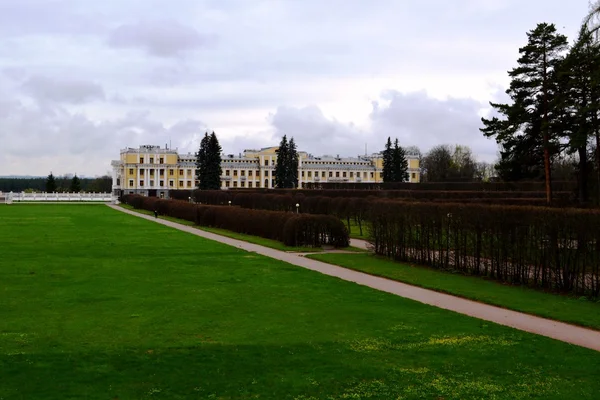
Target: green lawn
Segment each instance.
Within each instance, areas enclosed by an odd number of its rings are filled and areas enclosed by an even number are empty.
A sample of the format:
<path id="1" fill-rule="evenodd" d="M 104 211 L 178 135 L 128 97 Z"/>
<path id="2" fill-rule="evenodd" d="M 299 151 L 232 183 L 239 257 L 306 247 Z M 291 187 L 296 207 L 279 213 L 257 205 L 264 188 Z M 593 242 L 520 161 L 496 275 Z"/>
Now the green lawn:
<path id="1" fill-rule="evenodd" d="M 600 330 L 600 302 L 591 301 L 584 298 L 576 298 L 544 292 L 519 286 L 511 286 L 478 277 L 468 276 L 441 271 L 426 267 L 410 265 L 396 262 L 370 254 L 316 254 L 307 257 L 374 275 L 384 277 L 422 287 L 479 301 L 556 320 L 567 322 Z"/>
<path id="2" fill-rule="evenodd" d="M 0 399 L 322 399 L 597 399 L 600 388 L 600 353 L 438 309 L 213 242 L 98 205 L 25 205 L 0 207 L 0 240 L 2 252 L 0 271 Z"/>
<path id="3" fill-rule="evenodd" d="M 368 238 L 367 227 L 367 223 L 365 220 L 362 224 L 362 235 L 360 229 L 357 223 L 352 219 L 351 218 L 349 230 L 350 236 L 351 238 L 367 240 Z M 348 225 L 347 220 L 343 220 L 341 221 L 345 223 L 344 224 L 348 229 Z"/>

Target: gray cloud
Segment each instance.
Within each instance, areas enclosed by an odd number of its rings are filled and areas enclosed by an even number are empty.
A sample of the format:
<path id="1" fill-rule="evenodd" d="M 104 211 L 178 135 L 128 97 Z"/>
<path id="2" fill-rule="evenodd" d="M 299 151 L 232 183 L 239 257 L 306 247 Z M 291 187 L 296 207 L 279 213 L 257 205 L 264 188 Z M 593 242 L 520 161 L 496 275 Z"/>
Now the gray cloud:
<path id="1" fill-rule="evenodd" d="M 161 21 L 145 21 L 132 24 L 124 24 L 113 30 L 110 35 L 108 41 L 109 45 L 116 48 L 139 48 L 151 55 L 159 57 L 171 57 L 180 55 L 184 53 L 207 45 L 213 41 L 214 37 L 201 35 L 194 29 L 175 21 L 167 20 Z"/>
<path id="2" fill-rule="evenodd" d="M 45 174 L 50 170 L 91 174 L 106 172 L 121 147 L 166 143 L 169 139 L 183 151 L 195 151 L 204 129 L 215 129 L 227 153 L 236 153 L 247 147 L 275 146 L 283 133 L 296 137 L 300 148 L 316 154 L 356 155 L 364 152 L 365 142 L 369 152 L 380 150 L 387 136 L 397 137 L 406 145 L 417 145 L 424 151 L 438 143 L 468 143 L 480 159 L 494 158 L 497 145 L 480 134 L 479 113 L 495 95 L 495 85 L 506 85 L 506 71 L 515 66 L 519 48 L 526 43 L 526 32 L 542 21 L 553 22 L 573 40 L 587 8 L 587 0 L 568 5 L 564 0 L 468 0 L 419 2 L 390 0 L 367 2 L 360 0 L 300 1 L 278 0 L 132 0 L 92 2 L 85 0 L 0 0 L 0 120 L 0 174 Z"/>
<path id="3" fill-rule="evenodd" d="M 65 78 L 51 78 L 43 76 L 33 76 L 26 80 L 21 86 L 24 92 L 28 93 L 38 100 L 66 103 L 78 104 L 96 100 L 103 100 L 105 96 L 103 88 L 97 83 Z"/>

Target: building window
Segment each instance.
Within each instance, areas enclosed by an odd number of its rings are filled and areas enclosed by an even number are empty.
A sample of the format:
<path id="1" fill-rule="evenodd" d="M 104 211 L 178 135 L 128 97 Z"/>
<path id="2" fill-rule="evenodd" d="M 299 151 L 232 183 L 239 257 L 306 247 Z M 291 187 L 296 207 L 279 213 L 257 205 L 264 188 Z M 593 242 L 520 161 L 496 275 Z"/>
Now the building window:
<path id="1" fill-rule="evenodd" d="M 237 187 L 237 183 L 239 182 L 235 181 L 233 183 L 233 187 Z"/>
<path id="2" fill-rule="evenodd" d="M 131 168 L 129 170 L 129 175 L 133 175 L 134 174 L 134 170 L 135 169 Z"/>
<path id="3" fill-rule="evenodd" d="M 332 171 L 329 171 L 329 177 L 333 177 L 333 175 Z"/>
<path id="4" fill-rule="evenodd" d="M 144 174 L 144 169 L 140 169 L 139 172 L 140 172 L 140 176 L 143 176 Z"/>
<path id="5" fill-rule="evenodd" d="M 226 187 L 230 187 L 230 182 L 228 181 L 226 181 L 225 184 Z"/>
<path id="6" fill-rule="evenodd" d="M 169 186 L 172 187 L 174 186 L 174 181 L 172 180 L 169 181 Z"/>
<path id="7" fill-rule="evenodd" d="M 353 178 L 354 174 L 354 172 L 350 172 L 350 178 Z"/>
<path id="8" fill-rule="evenodd" d="M 183 181 L 179 181 L 179 187 L 183 187 L 184 185 Z"/>
<path id="9" fill-rule="evenodd" d="M 321 173 L 322 178 L 325 178 L 326 174 L 325 171 L 322 171 L 322 175 Z"/>
<path id="10" fill-rule="evenodd" d="M 179 176 L 183 176 L 184 174 L 184 173 L 183 169 L 179 169 Z"/>
<path id="11" fill-rule="evenodd" d="M 379 174 L 381 179 L 382 177 L 383 179 L 383 173 L 382 172 Z"/>
<path id="12" fill-rule="evenodd" d="M 190 188 L 191 188 L 191 181 L 187 181 L 187 187 Z"/>
<path id="13" fill-rule="evenodd" d="M 346 172 L 343 172 L 343 176 L 344 178 L 348 175 L 347 174 Z"/>
<path id="14" fill-rule="evenodd" d="M 160 176 L 163 177 L 164 175 L 164 169 L 160 169 L 159 172 Z"/>
<path id="15" fill-rule="evenodd" d="M 116 186 L 120 186 L 120 178 L 117 178 L 116 184 L 118 185 Z"/>
<path id="16" fill-rule="evenodd" d="M 150 157 L 149 162 L 151 164 L 155 163 L 154 162 L 154 158 L 152 157 Z"/>
<path id="17" fill-rule="evenodd" d="M 165 186 L 164 185 L 164 181 L 163 180 L 159 181 L 160 188 L 161 187 Z"/>
<path id="18" fill-rule="evenodd" d="M 227 176 L 230 176 L 230 170 L 227 169 L 225 172 L 226 177 Z"/>
<path id="19" fill-rule="evenodd" d="M 253 182 L 251 181 L 248 182 L 248 187 L 251 188 L 253 187 Z"/>
<path id="20" fill-rule="evenodd" d="M 144 185 L 144 181 L 142 180 L 139 181 L 139 186 L 143 186 Z"/>
<path id="21" fill-rule="evenodd" d="M 272 178 L 271 183 L 271 187 L 274 188 L 275 188 L 275 182 Z"/>
<path id="22" fill-rule="evenodd" d="M 129 180 L 129 186 L 132 187 L 134 186 L 134 181 L 133 180 Z"/>
<path id="23" fill-rule="evenodd" d="M 139 163 L 142 164 L 144 163 L 144 158 L 142 157 L 140 157 Z"/>
<path id="24" fill-rule="evenodd" d="M 248 176 L 251 177 L 253 176 L 253 171 L 251 170 L 248 171 Z"/>
<path id="25" fill-rule="evenodd" d="M 374 174 L 372 171 L 370 174 L 371 179 L 372 178 L 374 178 Z"/>
<path id="26" fill-rule="evenodd" d="M 265 179 L 264 182 L 264 188 L 268 188 L 269 186 L 268 181 L 269 183 L 268 179 Z"/>
<path id="27" fill-rule="evenodd" d="M 191 176 L 192 170 L 190 169 L 188 169 L 187 172 L 188 177 L 190 177 Z"/>
<path id="28" fill-rule="evenodd" d="M 264 166 L 268 166 L 269 164 L 267 159 L 265 159 L 264 162 Z"/>
<path id="29" fill-rule="evenodd" d="M 154 181 L 152 180 L 150 180 L 150 186 L 153 187 L 154 185 Z"/>
<path id="30" fill-rule="evenodd" d="M 413 172 L 412 175 L 412 179 L 415 180 L 416 178 L 416 173 Z"/>
<path id="31" fill-rule="evenodd" d="M 245 187 L 245 182 L 243 181 L 242 180 L 241 185 L 242 188 Z"/>
<path id="32" fill-rule="evenodd" d="M 272 166 L 275 165 L 275 160 L 271 159 L 271 164 Z"/>
<path id="33" fill-rule="evenodd" d="M 238 174 L 238 171 L 236 170 L 233 171 L 233 175 L 235 178 Z"/>
<path id="34" fill-rule="evenodd" d="M 301 177 L 305 178 L 303 177 L 305 177 L 305 173 L 303 170 L 301 173 Z"/>
<path id="35" fill-rule="evenodd" d="M 150 169 L 149 172 L 150 170 L 150 176 L 154 176 L 154 169 Z"/>
<path id="36" fill-rule="evenodd" d="M 241 170 L 241 176 L 245 176 L 245 171 L 243 170 Z"/>
<path id="37" fill-rule="evenodd" d="M 312 176 L 312 171 L 308 171 L 308 178 L 311 178 Z"/>
<path id="38" fill-rule="evenodd" d="M 174 175 L 174 170 L 170 169 L 169 171 L 169 175 L 172 176 Z"/>
<path id="39" fill-rule="evenodd" d="M 159 160 L 159 163 L 162 164 L 164 163 L 164 159 L 162 156 Z"/>
<path id="40" fill-rule="evenodd" d="M 336 177 L 340 178 L 338 177 L 340 177 L 340 172 L 338 171 L 336 171 Z"/>

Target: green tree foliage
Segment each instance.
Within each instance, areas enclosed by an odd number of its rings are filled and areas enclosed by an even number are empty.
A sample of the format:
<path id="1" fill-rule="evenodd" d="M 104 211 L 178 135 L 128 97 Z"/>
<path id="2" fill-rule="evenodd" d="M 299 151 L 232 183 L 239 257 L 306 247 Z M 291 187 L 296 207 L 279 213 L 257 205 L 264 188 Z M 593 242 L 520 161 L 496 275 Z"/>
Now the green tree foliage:
<path id="1" fill-rule="evenodd" d="M 495 137 L 497 142 L 504 147 L 504 155 L 509 157 L 509 163 L 516 161 L 510 159 L 515 146 L 520 144 L 520 136 L 534 135 L 542 137 L 542 148 L 547 201 L 552 199 L 550 170 L 551 166 L 552 150 L 556 147 L 559 137 L 559 133 L 555 128 L 560 117 L 560 112 L 553 100 L 558 91 L 555 76 L 556 68 L 562 60 L 564 51 L 567 47 L 567 39 L 565 35 L 559 34 L 553 24 L 541 23 L 533 30 L 527 33 L 528 41 L 527 45 L 519 49 L 520 57 L 517 62 L 518 66 L 508 73 L 511 80 L 510 87 L 506 92 L 510 97 L 512 104 L 489 103 L 503 118 L 494 117 L 490 119 L 482 118 L 484 126 L 481 130 L 487 137 Z"/>
<path id="2" fill-rule="evenodd" d="M 201 141 L 199 150 L 196 155 L 196 176 L 199 182 L 198 188 L 204 190 L 216 190 L 221 188 L 221 176 L 222 172 L 221 163 L 222 160 L 221 155 L 222 149 L 214 131 L 209 135 L 207 131 Z"/>
<path id="3" fill-rule="evenodd" d="M 81 184 L 80 179 L 76 176 L 78 175 L 74 175 L 71 181 L 70 188 L 70 192 L 77 193 L 79 193 L 81 190 Z"/>
<path id="4" fill-rule="evenodd" d="M 382 170 L 383 178 L 383 182 L 393 182 L 393 151 L 392 142 L 390 137 L 388 137 L 385 147 L 384 151 L 382 152 L 383 164 L 383 172 Z"/>
<path id="5" fill-rule="evenodd" d="M 277 160 L 274 173 L 275 175 L 275 186 L 278 188 L 297 188 L 298 182 L 298 155 L 296 145 L 294 140 L 292 137 L 288 142 L 286 134 L 284 135 L 279 146 Z"/>
<path id="6" fill-rule="evenodd" d="M 408 166 L 408 162 L 406 156 L 405 150 L 400 146 L 397 137 L 394 143 L 394 147 L 392 152 L 393 172 L 393 176 L 394 182 L 404 182 L 409 180 Z"/>
<path id="7" fill-rule="evenodd" d="M 448 145 L 440 145 L 433 148 L 423 157 L 422 166 L 424 173 L 423 180 L 429 182 L 471 182 L 476 178 L 477 168 L 477 164 L 474 159 L 470 148 L 466 146 L 457 145 L 453 148 Z"/>
<path id="8" fill-rule="evenodd" d="M 289 187 L 296 188 L 298 187 L 298 167 L 299 157 L 297 152 L 297 148 L 293 137 L 289 140 L 289 145 L 287 157 L 287 164 L 289 168 L 287 176 L 289 185 Z"/>
<path id="9" fill-rule="evenodd" d="M 403 182 L 409 180 L 408 166 L 408 162 L 406 158 L 406 150 L 400 146 L 397 137 L 395 140 L 393 146 L 390 137 L 388 137 L 383 153 L 382 151 L 383 165 L 383 182 Z"/>
<path id="10" fill-rule="evenodd" d="M 277 159 L 274 172 L 275 178 L 275 186 L 278 188 L 286 188 L 287 179 L 288 171 L 287 172 L 288 167 L 287 163 L 288 157 L 289 147 L 286 134 L 282 138 L 277 151 Z"/>
<path id="11" fill-rule="evenodd" d="M 48 193 L 52 193 L 56 192 L 57 188 L 57 187 L 54 175 L 53 176 L 52 171 L 48 176 L 46 180 L 45 191 Z"/>

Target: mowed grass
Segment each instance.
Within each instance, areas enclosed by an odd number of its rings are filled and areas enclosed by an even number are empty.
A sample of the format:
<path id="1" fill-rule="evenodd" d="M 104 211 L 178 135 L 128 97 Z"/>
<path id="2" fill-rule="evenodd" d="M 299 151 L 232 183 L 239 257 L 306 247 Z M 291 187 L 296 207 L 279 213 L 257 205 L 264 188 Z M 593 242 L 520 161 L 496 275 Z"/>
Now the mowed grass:
<path id="1" fill-rule="evenodd" d="M 378 276 L 466 298 L 501 307 L 600 330 L 600 302 L 581 298 L 544 292 L 521 286 L 508 285 L 474 276 L 467 276 L 420 266 L 397 262 L 368 253 L 360 254 L 314 254 L 307 257 L 332 264 Z"/>
<path id="2" fill-rule="evenodd" d="M 600 392 L 600 353 L 441 310 L 203 239 L 101 206 L 37 205 L 0 206 L 0 241 L 2 248 L 0 275 L 0 399 L 455 399 L 597 399 Z"/>

